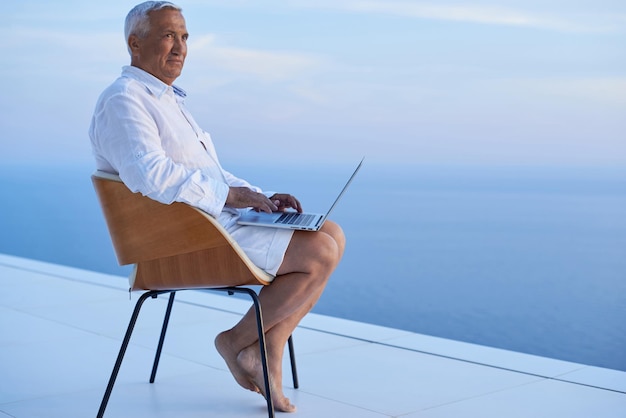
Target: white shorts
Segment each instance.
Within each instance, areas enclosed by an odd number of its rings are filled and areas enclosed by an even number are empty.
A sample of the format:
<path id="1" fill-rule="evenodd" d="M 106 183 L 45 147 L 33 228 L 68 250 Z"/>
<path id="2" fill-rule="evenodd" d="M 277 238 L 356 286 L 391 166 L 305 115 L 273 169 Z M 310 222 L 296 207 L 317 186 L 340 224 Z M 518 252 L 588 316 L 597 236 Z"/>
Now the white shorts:
<path id="1" fill-rule="evenodd" d="M 232 225 L 230 229 L 230 234 L 254 264 L 268 273 L 274 276 L 281 265 L 283 261 L 285 253 L 293 235 L 293 230 L 253 226 Z"/>

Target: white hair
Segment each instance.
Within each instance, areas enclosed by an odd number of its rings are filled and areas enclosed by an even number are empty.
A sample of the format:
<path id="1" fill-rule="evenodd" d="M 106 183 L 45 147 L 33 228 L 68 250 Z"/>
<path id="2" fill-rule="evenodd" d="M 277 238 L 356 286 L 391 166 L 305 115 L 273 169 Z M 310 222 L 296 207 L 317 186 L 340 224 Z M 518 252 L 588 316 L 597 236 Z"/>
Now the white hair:
<path id="1" fill-rule="evenodd" d="M 126 17 L 124 31 L 126 42 L 128 42 L 129 36 L 134 35 L 143 38 L 147 36 L 150 30 L 149 13 L 153 11 L 164 9 L 173 9 L 182 12 L 182 8 L 168 1 L 147 1 L 137 5 L 130 11 Z"/>

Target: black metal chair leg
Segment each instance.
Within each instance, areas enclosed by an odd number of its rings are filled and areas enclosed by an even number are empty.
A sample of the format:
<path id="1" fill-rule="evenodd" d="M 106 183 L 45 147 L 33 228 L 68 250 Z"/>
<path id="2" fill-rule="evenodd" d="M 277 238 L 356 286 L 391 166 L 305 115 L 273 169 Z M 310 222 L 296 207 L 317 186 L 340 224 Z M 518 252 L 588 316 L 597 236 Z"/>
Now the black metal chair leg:
<path id="1" fill-rule="evenodd" d="M 127 348 L 135 325 L 141 308 L 146 299 L 164 292 L 156 291 L 147 291 L 139 299 L 136 304 L 125 335 L 112 372 L 96 418 L 102 418 L 106 408 L 114 385 L 120 368 Z"/>
<path id="2" fill-rule="evenodd" d="M 259 337 L 259 346 L 262 362 L 265 385 L 266 398 L 269 418 L 274 418 L 274 409 L 271 391 L 271 384 L 267 358 L 267 353 L 265 339 L 265 334 L 260 303 L 256 292 L 250 290 L 249 294 L 253 300 L 255 308 L 257 321 L 257 325 Z"/>
<path id="3" fill-rule="evenodd" d="M 255 314 L 257 321 L 257 327 L 259 339 L 259 344 L 265 387 L 265 396 L 267 404 L 268 416 L 270 418 L 274 418 L 274 408 L 271 393 L 271 387 L 269 370 L 267 360 L 267 353 L 265 339 L 265 334 L 262 316 L 262 312 L 260 302 L 257 294 L 254 290 L 244 287 L 240 288 L 236 287 L 225 287 L 223 288 L 215 288 L 210 290 L 226 291 L 230 294 L 237 293 L 243 293 L 247 294 L 252 298 L 255 309 Z"/>
<path id="4" fill-rule="evenodd" d="M 293 337 L 291 334 L 288 340 L 288 345 L 290 360 L 292 375 L 293 385 L 295 389 L 299 389 L 299 383 L 296 364 L 295 357 L 295 353 L 293 341 Z"/>
<path id="5" fill-rule="evenodd" d="M 166 333 L 168 326 L 172 308 L 176 292 L 172 291 L 170 295 L 162 327 L 162 329 L 156 353 L 150 378 L 150 383 L 154 383 L 159 362 Z"/>

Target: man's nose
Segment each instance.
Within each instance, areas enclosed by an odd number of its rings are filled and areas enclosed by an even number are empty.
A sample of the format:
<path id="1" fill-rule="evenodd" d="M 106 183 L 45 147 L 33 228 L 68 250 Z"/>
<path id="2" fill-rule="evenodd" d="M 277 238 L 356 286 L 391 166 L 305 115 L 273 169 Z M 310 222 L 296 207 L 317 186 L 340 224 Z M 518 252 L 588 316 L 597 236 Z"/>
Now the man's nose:
<path id="1" fill-rule="evenodd" d="M 183 54 L 186 49 L 186 45 L 185 41 L 181 38 L 177 38 L 175 41 L 171 52 L 176 55 L 180 55 Z"/>

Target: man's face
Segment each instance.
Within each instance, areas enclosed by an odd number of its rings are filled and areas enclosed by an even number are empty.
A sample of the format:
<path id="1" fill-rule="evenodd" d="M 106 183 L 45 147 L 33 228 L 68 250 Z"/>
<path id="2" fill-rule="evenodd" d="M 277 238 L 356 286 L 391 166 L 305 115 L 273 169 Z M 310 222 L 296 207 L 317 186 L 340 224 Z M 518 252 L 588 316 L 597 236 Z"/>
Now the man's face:
<path id="1" fill-rule="evenodd" d="M 161 9 L 149 13 L 150 25 L 150 30 L 146 38 L 140 38 L 134 35 L 129 36 L 129 44 L 132 54 L 131 65 L 138 67 L 151 74 L 170 86 L 181 73 L 187 52 L 187 42 L 188 34 L 184 18 L 179 11 L 171 9 Z"/>

